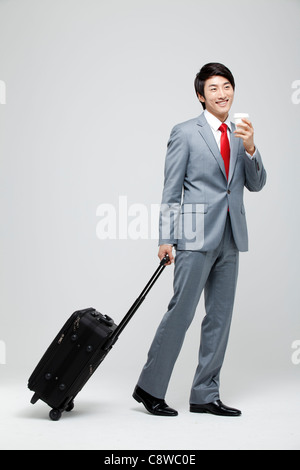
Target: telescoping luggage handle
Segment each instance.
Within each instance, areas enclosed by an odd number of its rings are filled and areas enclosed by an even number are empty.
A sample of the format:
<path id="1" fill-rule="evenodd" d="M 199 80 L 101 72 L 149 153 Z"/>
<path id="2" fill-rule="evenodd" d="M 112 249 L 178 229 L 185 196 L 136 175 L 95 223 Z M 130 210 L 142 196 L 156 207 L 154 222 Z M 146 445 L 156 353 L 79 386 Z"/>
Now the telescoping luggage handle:
<path id="1" fill-rule="evenodd" d="M 139 296 L 135 301 L 130 308 L 127 313 L 113 332 L 108 339 L 105 345 L 104 344 L 104 349 L 107 350 L 111 348 L 118 338 L 118 337 L 123 330 L 146 297 L 148 293 L 161 274 L 164 269 L 169 261 L 169 255 L 166 254 L 164 258 L 162 258 L 158 267 L 148 282 Z"/>

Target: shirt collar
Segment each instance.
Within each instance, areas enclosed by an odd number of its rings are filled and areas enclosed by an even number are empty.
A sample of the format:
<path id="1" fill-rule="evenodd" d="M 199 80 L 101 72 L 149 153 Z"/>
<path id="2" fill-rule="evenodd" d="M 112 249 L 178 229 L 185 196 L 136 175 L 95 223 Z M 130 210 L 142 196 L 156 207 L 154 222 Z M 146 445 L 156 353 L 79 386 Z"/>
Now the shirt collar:
<path id="1" fill-rule="evenodd" d="M 217 131 L 222 123 L 219 119 L 205 109 L 204 112 L 205 117 L 208 123 L 213 130 Z M 231 127 L 231 123 L 228 116 L 225 122 L 224 122 L 228 127 L 230 131 L 232 131 Z"/>

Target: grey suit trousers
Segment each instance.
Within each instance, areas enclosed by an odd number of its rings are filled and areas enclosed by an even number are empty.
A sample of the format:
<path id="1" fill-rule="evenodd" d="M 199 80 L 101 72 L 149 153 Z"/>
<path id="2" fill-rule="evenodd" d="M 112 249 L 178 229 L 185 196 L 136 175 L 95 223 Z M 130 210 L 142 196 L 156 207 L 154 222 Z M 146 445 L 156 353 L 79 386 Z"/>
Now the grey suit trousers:
<path id="1" fill-rule="evenodd" d="M 222 239 L 217 249 L 208 252 L 192 251 L 177 251 L 175 259 L 174 280 L 174 294 L 169 304 L 168 309 L 159 326 L 149 351 L 147 361 L 141 373 L 138 383 L 140 387 L 155 397 L 164 399 L 175 363 L 183 344 L 186 332 L 192 322 L 201 294 L 204 289 L 206 315 L 204 317 L 201 328 L 201 337 L 198 364 L 193 381 L 190 398 L 190 403 L 197 404 L 209 403 L 219 398 L 219 377 L 225 354 L 229 335 L 238 273 L 239 252 L 235 244 L 232 233 L 230 219 L 228 214 Z"/>

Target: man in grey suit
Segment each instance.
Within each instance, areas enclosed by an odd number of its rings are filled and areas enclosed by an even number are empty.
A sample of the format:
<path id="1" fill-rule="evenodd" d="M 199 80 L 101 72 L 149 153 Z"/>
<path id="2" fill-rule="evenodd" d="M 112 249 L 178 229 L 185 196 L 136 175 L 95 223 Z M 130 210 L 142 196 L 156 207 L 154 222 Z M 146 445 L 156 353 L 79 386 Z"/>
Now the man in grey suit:
<path id="1" fill-rule="evenodd" d="M 266 174 L 259 151 L 255 146 L 253 126 L 247 118 L 236 128 L 229 120 L 229 113 L 234 97 L 235 82 L 230 70 L 221 63 L 209 63 L 202 67 L 195 79 L 195 91 L 205 111 L 198 117 L 177 125 L 172 130 L 168 145 L 165 166 L 165 177 L 160 216 L 159 258 L 169 255 L 171 264 L 174 260 L 172 248 L 176 249 L 174 276 L 174 294 L 169 304 L 168 309 L 159 326 L 148 354 L 148 358 L 132 396 L 144 405 L 151 414 L 165 416 L 177 416 L 177 411 L 166 405 L 165 396 L 174 365 L 182 346 L 186 332 L 193 319 L 201 294 L 204 288 L 206 314 L 202 323 L 198 365 L 195 373 L 190 396 L 190 411 L 227 416 L 239 416 L 241 412 L 222 403 L 219 394 L 219 378 L 229 336 L 238 272 L 239 251 L 248 251 L 248 239 L 243 196 L 244 186 L 250 191 L 260 191 L 266 183 Z"/>

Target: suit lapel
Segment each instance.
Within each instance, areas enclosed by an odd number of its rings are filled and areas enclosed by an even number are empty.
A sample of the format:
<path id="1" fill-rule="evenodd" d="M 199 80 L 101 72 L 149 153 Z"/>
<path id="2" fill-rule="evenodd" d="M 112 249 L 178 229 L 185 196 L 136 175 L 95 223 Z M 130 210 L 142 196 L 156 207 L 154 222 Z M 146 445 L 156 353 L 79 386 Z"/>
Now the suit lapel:
<path id="1" fill-rule="evenodd" d="M 215 138 L 207 121 L 203 113 L 199 117 L 197 121 L 198 131 L 202 136 L 209 148 L 212 154 L 216 160 L 226 180 L 227 180 L 224 163 L 223 159 L 217 144 Z M 230 165 L 229 170 L 228 185 L 229 185 L 233 176 L 234 170 L 236 163 L 237 159 L 238 147 L 239 144 L 238 139 L 234 136 L 233 131 L 235 130 L 235 126 L 231 123 L 232 128 L 232 132 L 230 134 Z"/>
<path id="2" fill-rule="evenodd" d="M 240 139 L 236 137 L 233 133 L 235 129 L 235 127 L 232 122 L 231 125 L 232 131 L 230 134 L 230 164 L 229 168 L 228 185 L 229 185 L 232 179 L 234 172 L 235 167 L 237 160 L 239 141 Z"/>
<path id="3" fill-rule="evenodd" d="M 209 148 L 220 167 L 221 170 L 226 180 L 226 175 L 224 163 L 223 159 L 221 155 L 217 144 L 215 138 L 207 121 L 203 113 L 199 116 L 197 123 L 199 132 L 202 136 Z"/>

